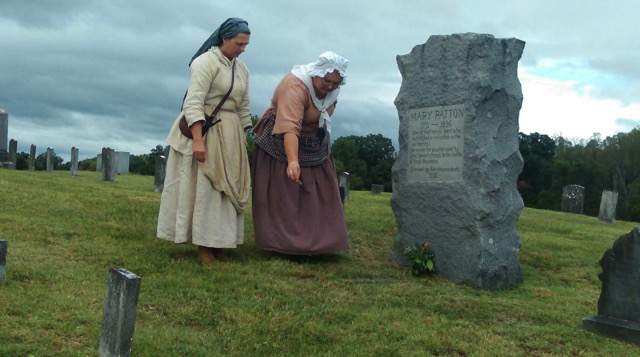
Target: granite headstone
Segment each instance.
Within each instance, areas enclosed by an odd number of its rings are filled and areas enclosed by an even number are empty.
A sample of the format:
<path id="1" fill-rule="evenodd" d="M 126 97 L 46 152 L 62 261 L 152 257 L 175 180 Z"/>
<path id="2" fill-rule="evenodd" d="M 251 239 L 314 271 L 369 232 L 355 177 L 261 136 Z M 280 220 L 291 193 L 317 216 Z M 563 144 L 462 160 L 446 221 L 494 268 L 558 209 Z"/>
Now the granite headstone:
<path id="1" fill-rule="evenodd" d="M 46 171 L 50 173 L 53 172 L 54 166 L 54 149 L 50 147 L 48 147 L 46 153 Z"/>
<path id="2" fill-rule="evenodd" d="M 108 182 L 114 182 L 117 174 L 117 158 L 114 153 L 114 149 L 110 148 L 103 148 L 100 160 L 102 164 L 102 180 Z"/>
<path id="3" fill-rule="evenodd" d="M 525 43 L 515 38 L 499 39 L 487 34 L 466 33 L 441 36 L 431 36 L 425 44 L 415 46 L 410 54 L 396 57 L 402 77 L 402 85 L 395 101 L 400 121 L 399 139 L 400 151 L 392 169 L 393 186 L 392 205 L 398 226 L 398 235 L 393 247 L 392 261 L 406 266 L 405 248 L 429 242 L 435 254 L 436 266 L 440 275 L 450 280 L 477 288 L 491 290 L 512 287 L 522 282 L 519 258 L 520 239 L 515 227 L 524 204 L 515 184 L 524 164 L 519 151 L 519 113 L 523 99 L 517 68 Z"/>
<path id="4" fill-rule="evenodd" d="M 10 161 L 9 168 L 12 169 L 16 169 L 17 167 L 17 142 L 14 138 L 9 141 L 9 163 Z"/>
<path id="5" fill-rule="evenodd" d="M 613 223 L 615 219 L 617 203 L 618 199 L 618 193 L 615 191 L 604 190 L 602 194 L 598 218 L 602 222 L 609 223 Z"/>
<path id="6" fill-rule="evenodd" d="M 583 214 L 584 201 L 585 195 L 585 188 L 579 185 L 568 185 L 563 188 L 561 203 L 561 211 L 564 212 L 578 214 Z"/>
<path id="7" fill-rule="evenodd" d="M 8 244 L 6 240 L 0 240 L 0 285 L 4 284 L 6 280 L 6 264 L 7 260 Z"/>
<path id="8" fill-rule="evenodd" d="M 155 164 L 154 187 L 154 192 L 162 192 L 164 187 L 164 182 L 166 174 L 166 156 L 160 155 L 155 157 Z"/>
<path id="9" fill-rule="evenodd" d="M 35 170 L 36 154 L 36 145 L 33 145 L 33 143 L 30 147 L 30 152 L 28 164 L 28 168 L 30 171 L 34 171 Z"/>
<path id="10" fill-rule="evenodd" d="M 114 150 L 111 156 L 112 163 L 111 167 L 116 169 L 116 174 L 128 174 L 130 166 L 130 152 L 120 152 Z M 96 172 L 103 172 L 103 165 L 102 154 L 98 154 L 97 157 Z"/>
<path id="11" fill-rule="evenodd" d="M 76 146 L 71 148 L 71 153 L 70 158 L 71 156 L 71 161 L 70 172 L 71 176 L 76 176 L 78 175 L 79 155 L 79 150 Z"/>
<path id="12" fill-rule="evenodd" d="M 600 262 L 603 271 L 598 275 L 602 283 L 601 293 L 598 302 L 598 315 L 583 319 L 583 328 L 590 331 L 640 345 L 640 227 L 636 227 L 627 234 L 620 237 L 614 242 L 613 247 L 605 252 Z"/>
<path id="13" fill-rule="evenodd" d="M 136 275 L 122 268 L 111 268 L 109 272 L 107 291 L 105 297 L 101 337 L 99 345 L 99 357 L 124 356 L 130 356 L 133 337 L 135 328 L 136 312 L 140 289 L 141 279 Z"/>
<path id="14" fill-rule="evenodd" d="M 7 150 L 8 140 L 8 113 L 4 110 L 0 108 L 0 168 L 9 166 L 10 162 L 9 158 L 9 154 Z"/>
<path id="15" fill-rule="evenodd" d="M 341 172 L 338 176 L 338 180 L 339 188 L 342 188 L 343 194 L 343 203 L 349 200 L 349 194 L 350 174 L 347 172 Z"/>

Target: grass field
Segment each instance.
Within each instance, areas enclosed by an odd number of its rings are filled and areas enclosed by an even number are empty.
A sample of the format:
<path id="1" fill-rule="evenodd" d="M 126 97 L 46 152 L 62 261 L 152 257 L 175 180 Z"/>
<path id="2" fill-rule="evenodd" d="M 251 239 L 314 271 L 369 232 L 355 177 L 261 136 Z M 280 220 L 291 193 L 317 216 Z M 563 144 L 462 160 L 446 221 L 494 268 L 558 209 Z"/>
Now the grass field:
<path id="1" fill-rule="evenodd" d="M 597 218 L 525 208 L 518 223 L 522 244 L 520 257 L 524 283 L 508 291 L 483 291 L 452 283 L 437 276 L 417 278 L 390 263 L 391 248 L 397 233 L 389 194 L 374 196 L 366 192 L 353 192 L 345 210 L 352 248 L 345 253 L 298 261 L 254 249 L 251 215 L 246 216 L 246 244 L 228 253 L 231 261 L 204 267 L 197 262 L 197 249 L 191 244 L 177 245 L 154 238 L 160 194 L 153 192 L 153 177 L 120 175 L 115 183 L 103 183 L 95 172 L 82 172 L 74 178 L 67 172 L 35 172 L 0 170 L 0 238 L 8 241 L 7 283 L 0 285 L 0 356 L 97 356 L 108 270 L 112 267 L 122 267 L 142 277 L 133 347 L 133 356 L 593 356 L 637 356 L 639 347 L 583 331 L 580 320 L 596 313 L 600 287 L 598 261 L 618 237 L 629 232 L 636 224 L 631 222 L 599 223 Z"/>

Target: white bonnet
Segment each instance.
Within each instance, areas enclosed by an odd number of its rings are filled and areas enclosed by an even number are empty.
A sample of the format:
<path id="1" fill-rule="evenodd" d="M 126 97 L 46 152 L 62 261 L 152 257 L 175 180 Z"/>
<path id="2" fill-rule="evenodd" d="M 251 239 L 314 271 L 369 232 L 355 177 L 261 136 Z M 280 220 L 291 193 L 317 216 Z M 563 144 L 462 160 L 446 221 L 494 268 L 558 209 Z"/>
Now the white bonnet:
<path id="1" fill-rule="evenodd" d="M 313 76 L 324 77 L 326 74 L 331 73 L 337 70 L 342 78 L 340 85 L 344 85 L 346 82 L 346 71 L 348 64 L 348 60 L 331 51 L 328 51 L 321 54 L 316 62 L 310 63 L 304 66 L 307 74 L 313 77 Z"/>

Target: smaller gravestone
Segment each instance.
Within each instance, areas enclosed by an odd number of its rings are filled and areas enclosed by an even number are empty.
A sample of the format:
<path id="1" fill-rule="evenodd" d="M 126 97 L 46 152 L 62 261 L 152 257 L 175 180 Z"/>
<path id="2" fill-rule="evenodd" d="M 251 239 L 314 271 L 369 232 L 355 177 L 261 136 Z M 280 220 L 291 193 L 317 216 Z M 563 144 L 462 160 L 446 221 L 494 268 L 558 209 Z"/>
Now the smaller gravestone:
<path id="1" fill-rule="evenodd" d="M 117 174 L 117 160 L 114 149 L 110 148 L 103 148 L 101 157 L 102 167 L 102 180 L 108 182 L 114 182 Z"/>
<path id="2" fill-rule="evenodd" d="M 601 294 L 598 301 L 598 315 L 589 317 L 583 319 L 583 328 L 590 331 L 640 345 L 640 278 L 640 231 L 640 227 L 636 227 L 629 233 L 620 237 L 614 242 L 613 247 L 605 252 L 600 262 L 603 271 L 599 274 L 599 278 L 602 282 Z"/>
<path id="3" fill-rule="evenodd" d="M 155 162 L 154 188 L 154 192 L 162 192 L 164 185 L 164 181 L 166 174 L 166 160 L 165 156 L 161 155 L 156 157 Z"/>
<path id="4" fill-rule="evenodd" d="M 5 151 L 7 150 L 8 136 L 8 113 L 0 107 L 0 151 Z"/>
<path id="5" fill-rule="evenodd" d="M 371 187 L 371 191 L 372 195 L 377 195 L 384 191 L 383 190 L 384 186 L 382 185 L 376 184 L 372 184 Z"/>
<path id="6" fill-rule="evenodd" d="M 129 174 L 130 158 L 130 152 L 118 152 L 114 150 L 112 155 L 112 165 L 116 170 L 116 174 Z M 97 157 L 96 172 L 103 172 L 103 165 L 102 154 L 98 154 Z"/>
<path id="7" fill-rule="evenodd" d="M 53 171 L 53 161 L 54 149 L 50 147 L 48 147 L 46 153 L 46 171 L 50 173 Z"/>
<path id="8" fill-rule="evenodd" d="M 6 240 L 0 240 L 0 285 L 4 284 L 6 280 L 6 259 L 8 248 L 8 244 Z"/>
<path id="9" fill-rule="evenodd" d="M 117 159 L 116 163 L 117 165 L 117 173 L 120 174 L 129 174 L 130 160 L 130 153 L 128 152 L 116 152 L 114 153 Z"/>
<path id="10" fill-rule="evenodd" d="M 11 162 L 9 159 L 9 154 L 7 150 L 8 130 L 8 113 L 0 108 L 0 168 L 8 168 Z"/>
<path id="11" fill-rule="evenodd" d="M 71 176 L 77 176 L 78 173 L 79 149 L 75 147 L 71 147 L 71 163 L 70 172 Z"/>
<path id="12" fill-rule="evenodd" d="M 10 163 L 9 165 L 9 169 L 16 169 L 17 163 L 17 141 L 13 139 L 12 138 L 9 142 L 9 159 Z"/>
<path id="13" fill-rule="evenodd" d="M 140 277 L 124 269 L 118 268 L 111 268 L 109 272 L 107 292 L 105 297 L 104 312 L 101 338 L 99 346 L 99 356 L 130 356 L 133 337 L 135 327 L 136 313 L 141 281 Z"/>
<path id="14" fill-rule="evenodd" d="M 28 169 L 29 171 L 33 171 L 35 170 L 36 152 L 36 146 L 32 144 L 30 148 L 30 152 L 28 165 Z"/>
<path id="15" fill-rule="evenodd" d="M 568 185 L 563 188 L 562 198 L 561 205 L 561 211 L 564 212 L 578 214 L 583 214 L 584 201 L 585 193 L 585 188 L 579 185 Z"/>
<path id="16" fill-rule="evenodd" d="M 614 191 L 609 191 L 605 190 L 602 194 L 599 213 L 598 218 L 601 222 L 609 223 L 609 224 L 613 223 L 615 219 L 616 209 L 618 198 L 618 193 Z"/>
<path id="17" fill-rule="evenodd" d="M 343 203 L 349 200 L 349 188 L 350 174 L 347 172 L 343 172 L 338 175 L 338 178 L 339 188 L 341 188 L 344 193 L 343 194 Z"/>

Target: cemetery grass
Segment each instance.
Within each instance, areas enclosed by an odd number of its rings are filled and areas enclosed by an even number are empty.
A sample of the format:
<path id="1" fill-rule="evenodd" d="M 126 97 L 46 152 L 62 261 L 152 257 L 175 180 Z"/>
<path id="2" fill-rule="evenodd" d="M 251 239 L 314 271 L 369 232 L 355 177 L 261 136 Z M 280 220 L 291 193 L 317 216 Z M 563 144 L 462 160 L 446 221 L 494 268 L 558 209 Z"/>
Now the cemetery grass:
<path id="1" fill-rule="evenodd" d="M 54 173 L 0 170 L 0 238 L 8 241 L 7 282 L 0 287 L 0 356 L 94 356 L 98 350 L 108 270 L 112 267 L 122 267 L 142 277 L 133 347 L 134 356 L 213 356 L 218 355 L 257 356 L 283 355 L 302 356 L 465 356 L 634 355 L 638 350 L 635 346 L 582 330 L 581 319 L 596 314 L 600 288 L 598 260 L 620 235 L 627 234 L 636 224 L 628 221 L 602 225 L 593 217 L 524 208 L 518 224 L 522 244 L 520 257 L 524 282 L 511 290 L 482 291 L 450 282 L 437 276 L 415 277 L 390 262 L 390 254 L 397 231 L 388 193 L 380 195 L 354 191 L 345 207 L 352 249 L 343 253 L 297 260 L 254 249 L 251 215 L 246 215 L 246 243 L 229 253 L 230 261 L 209 266 L 198 264 L 196 248 L 190 244 L 177 245 L 154 238 L 160 194 L 153 192 L 153 176 L 118 175 L 115 183 L 103 183 L 96 172 L 80 172 L 76 178 L 58 170 Z"/>

